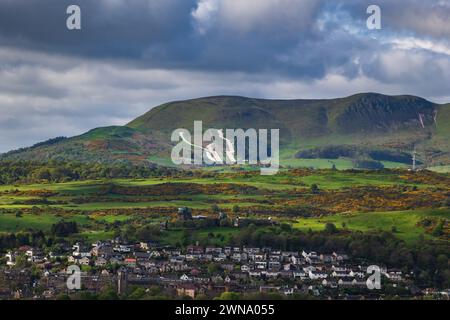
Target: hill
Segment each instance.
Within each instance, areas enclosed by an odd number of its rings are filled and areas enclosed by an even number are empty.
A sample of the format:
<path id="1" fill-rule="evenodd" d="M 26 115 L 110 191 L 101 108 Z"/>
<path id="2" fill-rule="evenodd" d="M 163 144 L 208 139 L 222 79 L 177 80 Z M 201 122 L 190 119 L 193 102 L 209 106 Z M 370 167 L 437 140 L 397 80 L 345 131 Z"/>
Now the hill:
<path id="1" fill-rule="evenodd" d="M 204 128 L 280 128 L 282 160 L 290 164 L 302 163 L 301 155 L 309 152 L 308 160 L 315 159 L 311 154 L 318 154 L 316 160 L 322 157 L 319 149 L 331 148 L 338 151 L 337 156 L 330 159 L 353 161 L 356 156 L 366 160 L 397 162 L 396 157 L 403 160 L 397 163 L 405 163 L 415 145 L 420 160 L 427 166 L 446 165 L 450 164 L 450 147 L 448 143 L 450 136 L 450 105 L 439 105 L 416 96 L 389 96 L 373 93 L 365 93 L 337 99 L 307 100 L 269 100 L 230 96 L 219 96 L 172 102 L 156 107 L 122 127 L 118 126 L 93 129 L 83 135 L 66 139 L 58 138 L 46 143 L 40 143 L 32 147 L 10 152 L 0 156 L 4 159 L 48 160 L 53 159 L 104 162 L 118 162 L 144 163 L 148 161 L 168 163 L 171 148 L 170 137 L 173 130 L 180 128 L 192 130 L 194 121 L 202 119 Z M 351 155 L 341 154 L 339 150 L 347 150 L 352 149 Z M 371 159 L 371 155 L 376 154 L 378 158 Z M 383 154 L 389 155 L 385 160 Z"/>

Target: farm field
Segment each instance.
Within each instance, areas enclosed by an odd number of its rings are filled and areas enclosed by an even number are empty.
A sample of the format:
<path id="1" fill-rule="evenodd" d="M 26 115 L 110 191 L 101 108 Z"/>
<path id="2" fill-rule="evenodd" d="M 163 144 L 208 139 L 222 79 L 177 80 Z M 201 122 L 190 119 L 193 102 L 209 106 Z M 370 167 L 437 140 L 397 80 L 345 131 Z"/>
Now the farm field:
<path id="1" fill-rule="evenodd" d="M 111 236 L 114 226 L 125 224 L 140 226 L 148 224 L 158 224 L 168 220 L 173 221 L 177 219 L 177 207 L 190 207 L 195 215 L 216 216 L 211 208 L 215 206 L 232 217 L 242 216 L 266 219 L 270 217 L 279 222 L 289 221 L 295 228 L 304 231 L 322 231 L 326 223 L 334 223 L 339 230 L 364 232 L 395 231 L 396 237 L 412 243 L 423 237 L 433 240 L 432 229 L 441 221 L 448 225 L 450 210 L 444 206 L 449 195 L 450 175 L 428 172 L 414 173 L 398 170 L 368 171 L 302 170 L 286 170 L 276 176 L 266 177 L 254 172 L 232 172 L 226 173 L 210 172 L 199 175 L 194 173 L 192 177 L 92 180 L 58 183 L 24 184 L 0 186 L 0 233 L 32 230 L 49 231 L 52 225 L 61 221 L 75 221 L 82 227 L 79 235 L 89 240 L 104 239 Z M 172 231 L 164 233 L 163 241 L 172 244 L 180 240 L 180 232 Z M 217 230 L 212 233 L 220 233 L 219 242 L 225 241 L 233 229 Z M 201 238 L 213 231 L 203 230 L 197 236 Z M 424 219 L 429 219 L 428 226 L 421 225 Z M 440 239 L 445 240 L 447 236 L 446 232 Z"/>
<path id="2" fill-rule="evenodd" d="M 435 237 L 426 232 L 426 228 L 419 223 L 427 219 L 448 219 L 450 216 L 450 209 L 431 209 L 429 210 L 415 210 L 387 212 L 371 212 L 344 214 L 340 214 L 328 217 L 316 218 L 307 218 L 299 219 L 294 225 L 294 227 L 303 231 L 307 231 L 310 229 L 313 231 L 319 231 L 324 229 L 326 223 L 334 223 L 338 229 L 345 230 L 366 232 L 385 231 L 391 232 L 395 227 L 395 235 L 399 238 L 408 242 L 413 242 L 419 240 L 422 235 L 426 239 L 431 239 Z"/>

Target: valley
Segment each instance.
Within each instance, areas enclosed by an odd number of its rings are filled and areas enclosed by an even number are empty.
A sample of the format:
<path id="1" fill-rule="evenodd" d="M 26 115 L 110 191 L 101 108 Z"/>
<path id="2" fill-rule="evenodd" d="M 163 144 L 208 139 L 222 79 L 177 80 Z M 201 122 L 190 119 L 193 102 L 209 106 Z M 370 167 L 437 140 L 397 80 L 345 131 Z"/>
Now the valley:
<path id="1" fill-rule="evenodd" d="M 159 299 L 187 298 L 266 297 L 305 299 L 330 297 L 340 299 L 357 294 L 374 298 L 429 298 L 429 287 L 435 292 L 449 287 L 450 272 L 448 265 L 450 242 L 450 153 L 448 124 L 450 105 L 438 105 L 418 97 L 406 96 L 390 96 L 368 93 L 339 99 L 319 100 L 268 100 L 222 96 L 174 102 L 158 106 L 124 126 L 97 128 L 76 137 L 58 137 L 0 155 L 0 270 L 6 270 L 6 280 L 0 277 L 0 292 L 7 298 L 17 295 L 77 299 L 116 298 Z M 174 129 L 183 128 L 189 131 L 196 120 L 202 120 L 205 128 L 280 129 L 280 166 L 276 175 L 264 176 L 259 165 L 175 165 L 170 156 L 174 144 L 170 138 Z M 86 290 L 67 292 L 61 272 L 71 265 L 81 268 L 91 286 Z M 385 287 L 378 293 L 369 293 L 364 281 L 365 267 L 375 264 L 385 268 Z M 126 279 L 137 285 L 125 291 L 119 284 L 122 269 L 130 273 Z M 27 274 L 19 293 L 13 291 L 16 280 Z M 233 285 L 234 292 L 226 292 L 224 281 Z M 336 268 L 347 268 L 352 272 L 336 274 Z M 275 288 L 276 294 L 263 292 L 267 286 Z M 243 250 L 245 259 L 235 258 L 235 253 Z M 215 289 L 207 296 L 208 290 L 205 281 Z M 30 289 L 30 284 L 36 280 L 37 289 Z M 190 285 L 197 292 L 186 291 Z M 108 248 L 98 256 L 100 248 Z"/>

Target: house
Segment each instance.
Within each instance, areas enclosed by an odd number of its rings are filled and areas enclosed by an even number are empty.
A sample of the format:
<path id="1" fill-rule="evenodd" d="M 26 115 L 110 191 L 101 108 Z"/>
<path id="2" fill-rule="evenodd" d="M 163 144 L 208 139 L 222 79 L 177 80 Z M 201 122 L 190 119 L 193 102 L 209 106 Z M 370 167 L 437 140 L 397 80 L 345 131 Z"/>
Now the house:
<path id="1" fill-rule="evenodd" d="M 69 257 L 68 255 L 67 261 L 68 259 L 68 263 L 75 264 L 79 264 L 79 260 L 82 258 L 80 256 L 76 256 L 70 255 Z"/>
<path id="2" fill-rule="evenodd" d="M 359 278 L 365 278 L 366 274 L 365 273 L 351 270 L 349 273 L 349 276 Z"/>
<path id="3" fill-rule="evenodd" d="M 211 281 L 215 283 L 221 283 L 225 280 L 219 275 L 214 275 L 216 276 L 211 277 Z"/>
<path id="4" fill-rule="evenodd" d="M 151 244 L 147 242 L 141 242 L 140 241 L 139 246 L 140 249 L 145 251 L 150 250 Z"/>
<path id="5" fill-rule="evenodd" d="M 242 265 L 241 267 L 241 271 L 244 272 L 249 272 L 251 270 L 249 266 L 247 265 Z"/>
<path id="6" fill-rule="evenodd" d="M 279 272 L 267 271 L 266 273 L 266 277 L 271 278 L 277 278 L 280 274 Z"/>
<path id="7" fill-rule="evenodd" d="M 111 245 L 107 243 L 101 243 L 97 245 L 91 250 L 91 252 L 92 256 L 99 257 L 107 257 L 112 255 L 113 253 L 113 249 Z"/>
<path id="8" fill-rule="evenodd" d="M 150 253 L 142 252 L 134 252 L 133 255 L 136 259 L 141 260 L 139 261 L 149 260 L 151 255 Z"/>
<path id="9" fill-rule="evenodd" d="M 283 294 L 287 296 L 289 295 L 293 295 L 294 293 L 294 288 L 285 287 L 280 290 Z"/>
<path id="10" fill-rule="evenodd" d="M 258 248 L 250 248 L 244 247 L 243 250 L 245 253 L 252 254 L 254 254 L 260 251 L 260 249 Z"/>
<path id="11" fill-rule="evenodd" d="M 325 273 L 323 273 L 317 272 L 309 271 L 308 275 L 311 280 L 325 279 L 329 276 Z"/>
<path id="12" fill-rule="evenodd" d="M 194 276 L 198 276 L 202 273 L 201 272 L 199 269 L 193 268 L 190 272 L 191 275 Z"/>
<path id="13" fill-rule="evenodd" d="M 241 254 L 239 253 L 233 253 L 233 255 L 231 257 L 232 260 L 238 262 L 242 261 L 241 260 Z"/>
<path id="14" fill-rule="evenodd" d="M 401 281 L 402 279 L 402 272 L 400 271 L 395 270 L 385 273 L 385 274 L 388 279 L 392 281 Z"/>
<path id="15" fill-rule="evenodd" d="M 338 272 L 348 272 L 349 270 L 348 268 L 339 266 L 332 265 L 331 270 Z"/>
<path id="16" fill-rule="evenodd" d="M 203 248 L 199 246 L 188 246 L 186 251 L 188 254 L 197 255 L 203 254 L 204 252 Z"/>
<path id="17" fill-rule="evenodd" d="M 104 269 L 103 269 L 101 273 L 102 276 L 109 276 L 110 274 L 108 270 Z"/>
<path id="18" fill-rule="evenodd" d="M 304 251 L 303 250 L 301 255 L 306 259 L 307 258 L 315 257 L 313 258 L 318 258 L 317 255 L 317 253 L 313 251 L 312 251 L 309 253 L 308 253 Z"/>
<path id="19" fill-rule="evenodd" d="M 153 258 L 157 258 L 161 257 L 161 253 L 159 251 L 155 250 L 154 250 L 150 252 L 150 256 L 148 257 Z"/>
<path id="20" fill-rule="evenodd" d="M 337 288 L 338 286 L 337 287 L 337 282 L 332 280 L 323 279 L 322 284 L 322 286 L 327 287 L 333 288 Z"/>
<path id="21" fill-rule="evenodd" d="M 72 247 L 73 251 L 72 255 L 74 256 L 85 257 L 91 257 L 91 253 L 89 249 L 85 246 L 79 243 L 77 243 Z"/>
<path id="22" fill-rule="evenodd" d="M 261 277 L 261 272 L 259 271 L 249 271 L 249 273 L 248 273 L 250 277 Z"/>
<path id="23" fill-rule="evenodd" d="M 130 268 L 135 268 L 136 266 L 137 260 L 134 258 L 126 258 L 124 261 L 125 266 L 129 267 Z"/>
<path id="24" fill-rule="evenodd" d="M 30 249 L 26 251 L 25 255 L 26 255 L 28 259 L 26 260 L 33 262 L 39 262 L 43 260 L 43 254 L 42 250 L 34 248 L 30 248 Z"/>
<path id="25" fill-rule="evenodd" d="M 339 279 L 338 284 L 339 286 L 346 287 L 364 287 L 367 285 L 366 282 L 362 281 L 360 282 L 356 280 L 358 279 L 346 278 L 342 278 L 344 279 Z"/>
<path id="26" fill-rule="evenodd" d="M 127 245 L 120 244 L 120 245 L 114 247 L 113 250 L 113 251 L 123 253 L 130 253 L 132 251 L 132 247 Z"/>
<path id="27" fill-rule="evenodd" d="M 293 274 L 294 278 L 298 278 L 305 279 L 308 277 L 306 273 L 303 271 L 294 271 Z"/>
<path id="28" fill-rule="evenodd" d="M 275 292 L 279 292 L 281 288 L 280 287 L 272 286 L 260 286 L 259 291 L 262 293 L 268 293 Z"/>
<path id="29" fill-rule="evenodd" d="M 345 272 L 337 271 L 333 271 L 331 275 L 331 277 L 339 278 L 343 278 L 350 277 L 348 276 L 350 275 Z"/>
<path id="30" fill-rule="evenodd" d="M 320 260 L 325 263 L 329 263 L 333 261 L 333 257 L 334 256 L 330 255 L 321 254 L 319 257 Z"/>
<path id="31" fill-rule="evenodd" d="M 286 278 L 292 278 L 293 276 L 293 271 L 289 271 L 284 270 L 280 271 L 280 273 L 281 277 Z"/>
<path id="32" fill-rule="evenodd" d="M 94 264 L 97 267 L 102 267 L 106 266 L 108 262 L 105 258 L 101 257 L 97 258 L 97 259 Z"/>
<path id="33" fill-rule="evenodd" d="M 183 274 L 180 278 L 181 281 L 191 281 L 191 278 L 185 274 Z"/>
<path id="34" fill-rule="evenodd" d="M 15 266 L 16 264 L 16 253 L 10 252 L 8 252 L 5 256 L 7 260 L 6 265 L 9 266 Z"/>
<path id="35" fill-rule="evenodd" d="M 269 269 L 274 270 L 280 270 L 281 266 L 280 262 L 276 261 L 270 261 L 268 264 Z"/>
<path id="36" fill-rule="evenodd" d="M 285 264 L 283 266 L 283 270 L 286 271 L 292 271 L 297 270 L 297 269 L 294 264 L 290 263 Z"/>
<path id="37" fill-rule="evenodd" d="M 90 265 L 90 258 L 86 256 L 84 256 L 82 257 L 78 260 L 78 263 L 81 265 L 87 266 Z"/>
<path id="38" fill-rule="evenodd" d="M 193 299 L 195 298 L 197 294 L 197 290 L 194 284 L 189 284 L 189 283 L 187 284 L 182 284 L 177 287 L 177 295 L 182 297 L 183 296 L 187 296 Z"/>
<path id="39" fill-rule="evenodd" d="M 223 253 L 222 253 L 217 256 L 213 257 L 213 261 L 217 262 L 221 262 L 226 261 L 226 257 L 227 258 L 225 254 Z"/>
<path id="40" fill-rule="evenodd" d="M 218 254 L 222 253 L 222 248 L 218 247 L 208 247 L 205 249 L 205 253 L 210 254 L 215 253 L 213 254 Z"/>
<path id="41" fill-rule="evenodd" d="M 114 264 L 118 265 L 122 264 L 122 258 L 120 257 L 114 256 L 116 257 L 111 257 L 109 261 L 111 263 L 109 264 L 116 265 Z"/>
<path id="42" fill-rule="evenodd" d="M 295 265 L 300 263 L 300 259 L 297 257 L 293 255 L 289 257 L 288 261 Z"/>
<path id="43" fill-rule="evenodd" d="M 348 260 L 348 255 L 344 254 L 342 254 L 334 252 L 332 255 L 336 260 L 337 261 L 341 261 Z"/>
<path id="44" fill-rule="evenodd" d="M 318 264 L 322 263 L 322 262 L 319 257 L 315 255 L 313 255 L 306 257 L 305 260 L 307 263 L 312 264 Z"/>

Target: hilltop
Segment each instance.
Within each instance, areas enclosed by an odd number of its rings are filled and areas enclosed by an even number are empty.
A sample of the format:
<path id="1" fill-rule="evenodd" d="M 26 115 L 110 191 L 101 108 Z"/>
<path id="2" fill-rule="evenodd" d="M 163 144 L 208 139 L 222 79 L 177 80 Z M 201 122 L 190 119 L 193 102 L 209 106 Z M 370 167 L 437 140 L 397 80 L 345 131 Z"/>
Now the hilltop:
<path id="1" fill-rule="evenodd" d="M 384 161 L 392 166 L 406 164 L 414 147 L 421 162 L 427 166 L 446 165 L 450 164 L 450 147 L 448 142 L 450 138 L 450 105 L 440 105 L 416 96 L 390 96 L 373 93 L 363 93 L 344 98 L 312 100 L 269 100 L 230 96 L 219 96 L 172 102 L 157 106 L 124 126 L 114 126 L 94 129 L 82 135 L 69 138 L 57 138 L 26 148 L 3 154 L 1 159 L 42 160 L 74 160 L 79 161 L 139 163 L 154 162 L 164 164 L 168 163 L 171 147 L 170 136 L 173 130 L 180 128 L 192 129 L 195 120 L 203 120 L 203 128 L 280 128 L 282 161 L 288 165 L 320 163 L 326 157 L 325 166 L 331 167 L 331 163 L 342 164 L 341 159 L 356 159 Z"/>

